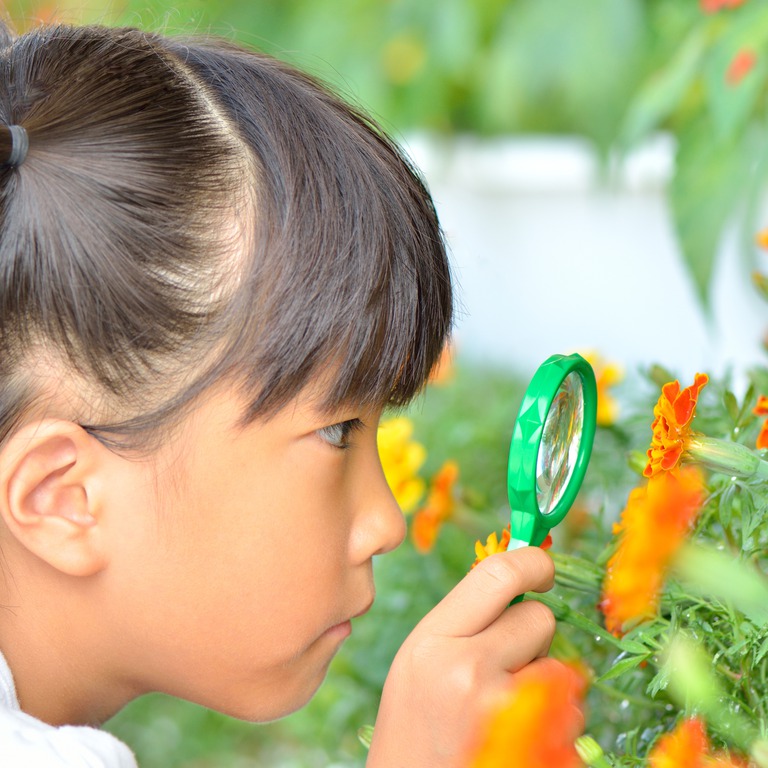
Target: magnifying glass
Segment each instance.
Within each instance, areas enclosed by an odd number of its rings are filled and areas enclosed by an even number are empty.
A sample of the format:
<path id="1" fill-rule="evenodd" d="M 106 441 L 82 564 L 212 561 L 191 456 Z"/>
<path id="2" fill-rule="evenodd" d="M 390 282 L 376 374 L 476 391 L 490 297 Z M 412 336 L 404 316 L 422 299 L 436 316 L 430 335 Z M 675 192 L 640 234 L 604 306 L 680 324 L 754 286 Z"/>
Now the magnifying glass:
<path id="1" fill-rule="evenodd" d="M 586 471 L 593 444 L 596 424 L 597 392 L 594 373 L 589 363 L 579 354 L 565 355 L 552 355 L 537 369 L 523 397 L 511 439 L 508 468 L 508 495 L 511 511 L 511 537 L 508 550 L 541 545 L 550 530 L 564 519 L 575 499 Z"/>

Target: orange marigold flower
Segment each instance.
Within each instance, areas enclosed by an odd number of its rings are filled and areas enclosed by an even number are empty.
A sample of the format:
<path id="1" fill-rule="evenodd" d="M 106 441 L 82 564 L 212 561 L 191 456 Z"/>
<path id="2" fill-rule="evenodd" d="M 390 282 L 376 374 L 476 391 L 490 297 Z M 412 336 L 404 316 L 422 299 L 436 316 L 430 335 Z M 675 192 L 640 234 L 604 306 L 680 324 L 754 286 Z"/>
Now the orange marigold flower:
<path id="1" fill-rule="evenodd" d="M 757 438 L 756 445 L 757 449 L 768 449 L 768 418 L 763 423 L 761 430 Z M 768 416 L 768 396 L 760 395 L 753 411 L 754 414 L 760 416 Z"/>
<path id="2" fill-rule="evenodd" d="M 456 462 L 450 460 L 445 462 L 433 478 L 425 505 L 416 512 L 411 529 L 412 538 L 417 549 L 424 553 L 429 552 L 433 547 L 442 524 L 453 515 L 456 504 L 454 487 L 458 479 L 459 468 Z"/>
<path id="3" fill-rule="evenodd" d="M 651 618 L 656 612 L 661 592 L 670 563 L 692 528 L 704 499 L 703 477 L 698 467 L 688 467 L 677 473 L 661 473 L 631 492 L 619 523 L 614 526 L 614 533 L 621 535 L 617 549 L 608 562 L 600 607 L 605 617 L 606 628 L 615 635 L 622 636 L 626 623 Z"/>
<path id="4" fill-rule="evenodd" d="M 748 763 L 742 759 L 722 752 L 710 754 L 710 744 L 701 718 L 693 717 L 680 721 L 672 732 L 665 734 L 658 739 L 648 756 L 649 768 L 747 768 Z"/>
<path id="5" fill-rule="evenodd" d="M 440 357 L 430 373 L 428 382 L 438 386 L 449 383 L 454 377 L 454 357 L 455 351 L 452 343 L 448 343 L 443 348 Z"/>
<path id="6" fill-rule="evenodd" d="M 706 13 L 714 13 L 725 8 L 734 8 L 744 4 L 745 0 L 700 0 L 700 9 Z"/>
<path id="7" fill-rule="evenodd" d="M 595 374 L 598 398 L 596 420 L 599 425 L 606 426 L 614 424 L 618 416 L 618 405 L 615 399 L 610 393 L 610 388 L 620 382 L 623 377 L 623 372 L 620 366 L 606 361 L 597 353 L 590 351 L 580 353 L 591 365 Z"/>
<path id="8" fill-rule="evenodd" d="M 469 764 L 473 768 L 506 768 L 511 765 L 529 768 L 580 768 L 582 764 L 573 743 L 581 730 L 583 719 L 579 707 L 584 691 L 584 682 L 566 666 L 551 660 L 546 663 L 524 669 L 516 674 L 511 688 L 492 710 L 473 752 L 473 758 Z"/>
<path id="9" fill-rule="evenodd" d="M 503 529 L 500 540 L 494 531 L 488 536 L 484 546 L 478 539 L 475 544 L 475 550 L 476 558 L 471 567 L 470 570 L 476 566 L 483 560 L 491 555 L 506 551 L 511 539 L 510 528 L 510 523 Z M 551 534 L 548 534 L 540 546 L 541 549 L 549 549 L 552 545 L 552 539 Z"/>
<path id="10" fill-rule="evenodd" d="M 725 79 L 728 85 L 733 86 L 739 85 L 749 73 L 753 70 L 757 60 L 757 55 L 752 49 L 742 49 L 735 54 L 725 73 Z"/>
<path id="11" fill-rule="evenodd" d="M 652 477 L 663 471 L 669 471 L 676 468 L 684 452 L 691 433 L 691 426 L 700 390 L 709 382 L 706 374 L 696 373 L 694 384 L 681 390 L 679 381 L 669 382 L 662 387 L 662 392 L 653 412 L 655 417 L 652 426 L 653 435 L 651 445 L 647 453 L 649 461 L 644 471 L 645 477 Z"/>
<path id="12" fill-rule="evenodd" d="M 424 446 L 412 439 L 414 427 L 412 422 L 407 417 L 396 417 L 382 422 L 377 433 L 378 450 L 385 476 L 394 496 L 404 513 L 412 512 L 425 493 L 426 485 L 418 473 L 426 458 L 426 450 Z"/>
<path id="13" fill-rule="evenodd" d="M 674 731 L 661 736 L 652 749 L 648 756 L 649 768 L 704 768 L 709 745 L 703 722 L 698 718 L 689 718 L 679 722 Z"/>

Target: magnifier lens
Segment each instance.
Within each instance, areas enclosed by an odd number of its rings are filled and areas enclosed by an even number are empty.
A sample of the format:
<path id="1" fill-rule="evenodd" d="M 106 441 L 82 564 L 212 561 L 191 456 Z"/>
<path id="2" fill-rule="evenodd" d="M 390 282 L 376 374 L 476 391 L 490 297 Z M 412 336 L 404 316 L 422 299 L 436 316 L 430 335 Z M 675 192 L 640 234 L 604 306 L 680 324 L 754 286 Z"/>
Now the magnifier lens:
<path id="1" fill-rule="evenodd" d="M 544 424 L 542 437 L 537 458 L 536 479 L 537 501 L 539 509 L 543 515 L 550 514 L 558 503 L 569 483 L 576 465 L 582 436 L 584 417 L 584 396 L 581 378 L 575 371 L 566 376 L 555 395 Z"/>

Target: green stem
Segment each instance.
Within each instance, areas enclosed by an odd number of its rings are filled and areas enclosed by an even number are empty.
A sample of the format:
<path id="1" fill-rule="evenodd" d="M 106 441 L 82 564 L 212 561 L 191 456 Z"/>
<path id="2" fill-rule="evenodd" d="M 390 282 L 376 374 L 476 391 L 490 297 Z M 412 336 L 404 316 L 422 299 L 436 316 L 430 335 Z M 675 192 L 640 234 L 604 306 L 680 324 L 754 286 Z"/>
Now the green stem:
<path id="1" fill-rule="evenodd" d="M 526 598 L 536 600 L 548 606 L 553 612 L 556 619 L 567 623 L 590 634 L 597 639 L 605 641 L 620 650 L 634 654 L 647 653 L 649 649 L 639 642 L 623 640 L 614 636 L 602 627 L 581 614 L 573 610 L 560 596 L 550 593 L 526 593 Z"/>

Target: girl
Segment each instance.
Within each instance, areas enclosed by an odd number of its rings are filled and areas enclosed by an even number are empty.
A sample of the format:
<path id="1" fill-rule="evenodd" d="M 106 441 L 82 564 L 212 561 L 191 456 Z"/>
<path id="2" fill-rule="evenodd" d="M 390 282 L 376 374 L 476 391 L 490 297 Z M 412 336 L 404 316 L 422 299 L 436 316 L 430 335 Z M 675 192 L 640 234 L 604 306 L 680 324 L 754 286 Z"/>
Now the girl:
<path id="1" fill-rule="evenodd" d="M 2 29 L 0 92 L 0 539 L 3 575 L 0 593 L 0 763 L 4 766 L 133 766 L 129 749 L 95 727 L 145 691 L 163 691 L 250 721 L 273 720 L 304 705 L 320 685 L 332 656 L 373 600 L 372 558 L 396 547 L 404 535 L 404 521 L 385 483 L 375 444 L 381 410 L 410 401 L 425 381 L 450 331 L 452 300 L 448 263 L 435 211 L 424 185 L 398 150 L 371 122 L 304 74 L 265 56 L 220 41 L 172 39 L 131 29 L 51 26 L 15 38 Z M 487 559 L 420 623 L 399 652 L 386 683 L 368 762 L 370 766 L 462 766 L 488 703 L 529 663 L 544 664 L 554 625 L 552 615 L 537 601 L 506 607 L 516 594 L 552 586 L 553 564 L 539 549 L 528 549 Z"/>

